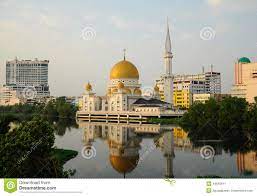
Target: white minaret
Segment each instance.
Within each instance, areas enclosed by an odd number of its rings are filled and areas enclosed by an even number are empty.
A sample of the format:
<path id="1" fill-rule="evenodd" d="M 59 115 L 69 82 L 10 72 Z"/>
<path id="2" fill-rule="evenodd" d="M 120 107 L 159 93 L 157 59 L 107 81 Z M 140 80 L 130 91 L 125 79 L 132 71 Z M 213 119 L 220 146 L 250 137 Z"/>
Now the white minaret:
<path id="1" fill-rule="evenodd" d="M 168 75 L 172 75 L 172 60 L 173 56 L 171 50 L 171 41 L 170 36 L 169 25 L 167 21 L 167 31 L 165 45 L 165 52 L 164 56 L 165 68 L 165 74 Z"/>
<path id="2" fill-rule="evenodd" d="M 165 67 L 165 73 L 162 77 L 164 84 L 164 101 L 172 104 L 173 102 L 173 83 L 172 66 L 172 60 L 173 56 L 171 50 L 171 43 L 169 27 L 168 22 L 167 20 L 167 31 L 165 45 L 164 61 Z"/>

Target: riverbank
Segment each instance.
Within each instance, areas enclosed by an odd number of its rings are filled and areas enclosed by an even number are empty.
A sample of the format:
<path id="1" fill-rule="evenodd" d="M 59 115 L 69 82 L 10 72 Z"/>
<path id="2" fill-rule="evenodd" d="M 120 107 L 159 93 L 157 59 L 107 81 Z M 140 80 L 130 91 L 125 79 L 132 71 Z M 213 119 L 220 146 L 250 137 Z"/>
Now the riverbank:
<path id="1" fill-rule="evenodd" d="M 151 118 L 146 121 L 149 123 L 154 124 L 169 125 L 179 125 L 180 123 L 180 119 L 182 118 Z"/>
<path id="2" fill-rule="evenodd" d="M 65 149 L 53 149 L 52 154 L 52 156 L 58 160 L 61 164 L 65 164 L 68 161 L 74 158 L 78 155 L 78 151 L 71 150 Z"/>

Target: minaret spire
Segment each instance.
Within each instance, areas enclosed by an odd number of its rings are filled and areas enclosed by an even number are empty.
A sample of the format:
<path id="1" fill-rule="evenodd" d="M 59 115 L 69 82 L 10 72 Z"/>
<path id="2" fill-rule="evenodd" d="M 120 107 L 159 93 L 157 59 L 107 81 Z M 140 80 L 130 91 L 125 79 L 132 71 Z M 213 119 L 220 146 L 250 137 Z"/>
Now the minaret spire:
<path id="1" fill-rule="evenodd" d="M 165 70 L 165 74 L 163 75 L 164 89 L 164 101 L 172 104 L 173 102 L 173 83 L 172 66 L 172 61 L 173 55 L 171 51 L 171 42 L 169 25 L 168 18 L 167 21 L 167 30 L 165 43 L 164 60 Z"/>
<path id="2" fill-rule="evenodd" d="M 165 52 L 164 56 L 165 66 L 165 74 L 167 75 L 171 75 L 172 73 L 172 60 L 173 56 L 171 50 L 171 45 L 170 32 L 168 20 L 167 18 L 167 30 L 165 44 Z"/>
<path id="3" fill-rule="evenodd" d="M 170 34 L 169 27 L 168 16 L 167 19 L 167 31 L 165 45 L 165 52 L 171 53 L 171 43 Z"/>

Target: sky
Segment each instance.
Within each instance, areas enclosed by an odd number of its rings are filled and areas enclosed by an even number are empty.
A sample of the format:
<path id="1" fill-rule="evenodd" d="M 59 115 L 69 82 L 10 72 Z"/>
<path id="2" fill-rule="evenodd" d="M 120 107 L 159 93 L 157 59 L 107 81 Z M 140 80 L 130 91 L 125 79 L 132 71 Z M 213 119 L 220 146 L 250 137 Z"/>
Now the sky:
<path id="1" fill-rule="evenodd" d="M 164 72 L 164 59 L 163 61 L 167 21 L 167 17 L 169 22 L 171 35 L 173 57 L 173 74 L 191 74 L 200 73 L 204 65 L 206 72 L 213 65 L 215 71 L 221 72 L 222 78 L 222 92 L 228 93 L 233 83 L 233 70 L 235 61 L 244 55 L 257 63 L 257 0 L 150 0 L 146 1 L 140 0 L 119 1 L 115 0 L 102 1 L 96 0 L 0 0 L 0 83 L 5 84 L 5 65 L 7 60 L 13 60 L 16 56 L 20 59 L 45 59 L 50 60 L 49 67 L 49 83 L 51 95 L 58 96 L 82 95 L 84 88 L 84 84 L 90 81 L 95 92 L 99 94 L 105 94 L 108 81 L 110 69 L 117 62 L 123 59 L 123 49 L 126 48 L 126 58 L 134 64 L 139 69 L 141 85 L 145 87 L 150 87 L 154 85 L 154 81 Z"/>

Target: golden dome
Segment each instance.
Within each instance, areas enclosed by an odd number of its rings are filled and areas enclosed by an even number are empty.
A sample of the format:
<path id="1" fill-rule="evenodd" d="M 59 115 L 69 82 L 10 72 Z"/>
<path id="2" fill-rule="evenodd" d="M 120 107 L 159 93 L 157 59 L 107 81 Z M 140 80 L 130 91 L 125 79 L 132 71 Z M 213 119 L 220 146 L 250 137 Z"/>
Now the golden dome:
<path id="1" fill-rule="evenodd" d="M 85 90 L 88 91 L 92 91 L 92 85 L 88 82 L 85 86 Z"/>
<path id="2" fill-rule="evenodd" d="M 136 167 L 138 163 L 139 158 L 138 154 L 137 156 L 129 157 L 116 156 L 110 155 L 110 161 L 113 168 L 120 173 L 124 174 L 125 173 L 131 172 Z"/>
<path id="3" fill-rule="evenodd" d="M 117 85 L 117 86 L 119 89 L 123 89 L 124 88 L 124 84 L 123 83 L 119 81 Z"/>
<path id="4" fill-rule="evenodd" d="M 155 84 L 154 91 L 159 92 L 159 87 L 156 85 Z"/>
<path id="5" fill-rule="evenodd" d="M 142 91 L 138 88 L 137 87 L 134 91 L 134 94 L 139 95 L 143 94 L 142 93 Z"/>
<path id="6" fill-rule="evenodd" d="M 115 79 L 128 78 L 139 79 L 139 73 L 135 65 L 134 66 L 131 62 L 124 60 L 123 60 L 114 65 L 111 70 L 110 75 L 110 79 Z"/>

